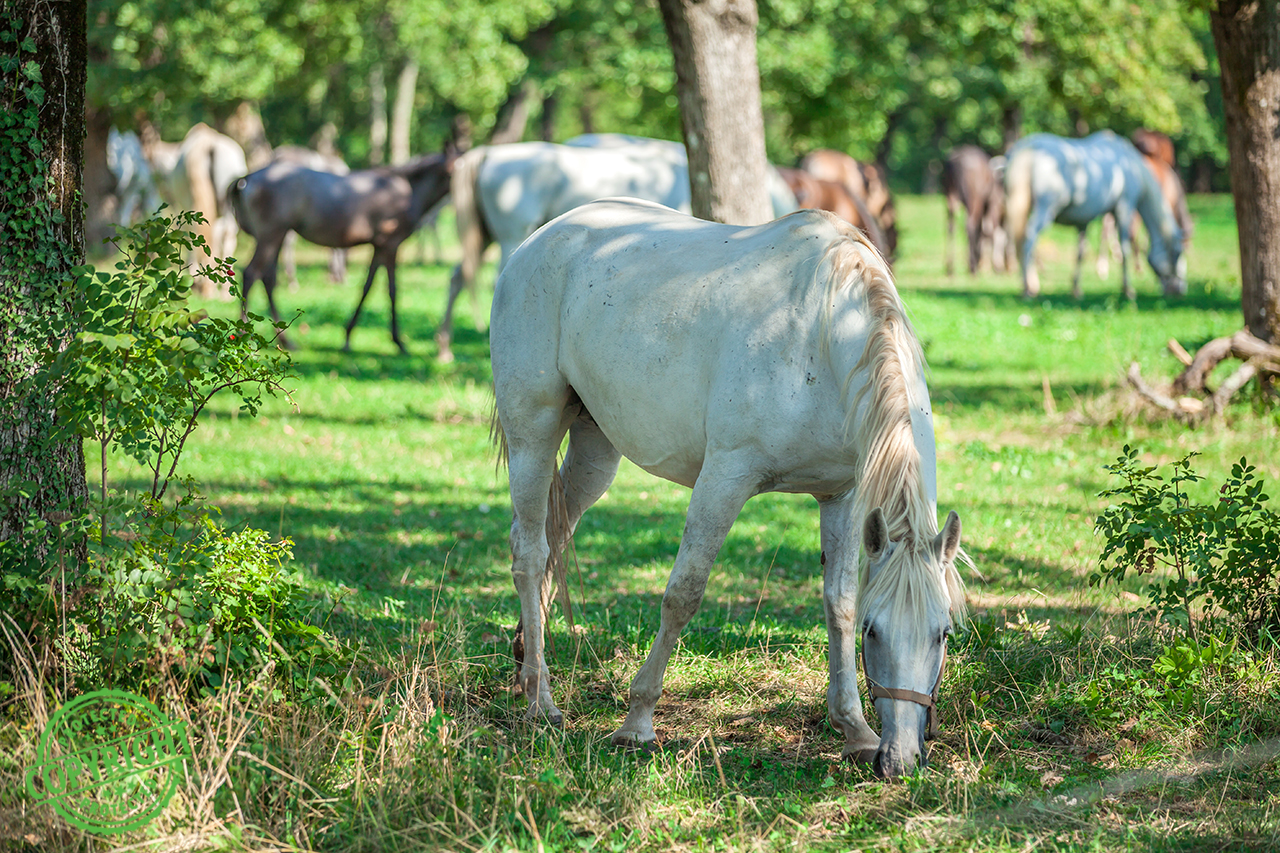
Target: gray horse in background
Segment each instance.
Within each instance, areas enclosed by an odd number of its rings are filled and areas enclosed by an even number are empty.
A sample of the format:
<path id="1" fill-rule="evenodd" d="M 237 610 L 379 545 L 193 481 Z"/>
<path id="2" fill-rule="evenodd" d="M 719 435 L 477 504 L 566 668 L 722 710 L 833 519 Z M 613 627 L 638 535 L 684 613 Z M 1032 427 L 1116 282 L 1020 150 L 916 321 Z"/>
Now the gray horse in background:
<path id="1" fill-rule="evenodd" d="M 1024 298 L 1039 294 L 1039 279 L 1034 263 L 1035 241 L 1051 221 L 1079 228 L 1078 252 L 1073 281 L 1073 296 L 1081 298 L 1080 269 L 1085 249 L 1085 232 L 1089 223 L 1107 213 L 1114 214 L 1120 236 L 1124 295 L 1131 300 L 1136 297 L 1129 279 L 1129 261 L 1132 254 L 1132 224 L 1135 211 L 1141 217 L 1151 238 L 1148 259 L 1167 296 L 1186 293 L 1185 260 L 1182 255 L 1184 235 L 1154 176 L 1133 144 L 1106 130 L 1082 139 L 1069 139 L 1048 134 L 1036 134 L 1019 141 L 1008 151 L 1005 178 L 1007 228 L 1014 240 L 1023 276 Z"/>
<path id="2" fill-rule="evenodd" d="M 325 154 L 303 146 L 287 144 L 276 147 L 271 153 L 272 161 L 292 163 L 314 171 L 343 175 L 350 174 L 350 169 L 346 162 L 335 154 Z M 296 245 L 298 237 L 297 232 L 289 231 L 281 248 L 281 260 L 285 269 L 286 281 L 291 291 L 299 287 L 296 268 Z M 347 250 L 342 248 L 331 248 L 329 270 L 331 283 L 340 284 L 345 281 L 347 268 Z"/>

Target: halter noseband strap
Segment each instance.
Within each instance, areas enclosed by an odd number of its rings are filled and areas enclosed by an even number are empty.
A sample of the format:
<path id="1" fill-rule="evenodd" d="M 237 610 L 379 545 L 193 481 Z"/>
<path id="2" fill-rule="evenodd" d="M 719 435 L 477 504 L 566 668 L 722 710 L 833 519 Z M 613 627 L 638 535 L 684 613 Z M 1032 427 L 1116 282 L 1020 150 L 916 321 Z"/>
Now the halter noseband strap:
<path id="1" fill-rule="evenodd" d="M 910 701 L 923 706 L 927 709 L 926 740 L 932 740 L 937 736 L 938 728 L 937 703 L 948 651 L 944 640 L 943 653 L 938 676 L 931 694 L 926 694 L 902 688 L 887 688 L 877 683 L 870 677 L 865 660 L 865 638 L 860 653 L 864 675 L 872 698 L 886 698 L 902 701 Z"/>

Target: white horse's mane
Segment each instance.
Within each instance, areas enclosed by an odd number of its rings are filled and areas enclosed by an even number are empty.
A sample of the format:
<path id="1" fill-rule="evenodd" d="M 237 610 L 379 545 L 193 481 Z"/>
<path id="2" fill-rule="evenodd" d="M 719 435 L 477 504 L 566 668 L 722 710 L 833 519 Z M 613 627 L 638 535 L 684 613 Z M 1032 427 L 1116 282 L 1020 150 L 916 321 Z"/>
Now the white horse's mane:
<path id="1" fill-rule="evenodd" d="M 832 216 L 832 223 L 846 239 L 833 243 L 827 251 L 827 310 L 840 298 L 862 298 L 868 318 L 868 339 L 860 359 L 845 379 L 845 433 L 863 466 L 855 499 L 854 520 L 858 531 L 873 508 L 882 508 L 890 540 L 897 544 L 874 579 L 864 556 L 859 575 L 858 607 L 864 615 L 876 603 L 887 603 L 893 614 L 919 624 L 926 610 L 940 603 L 958 616 L 964 611 L 963 583 L 953 563 L 942 576 L 932 544 L 939 531 L 935 508 L 926 491 L 920 454 L 915 444 L 911 420 L 910 378 L 924 371 L 925 357 L 883 259 L 860 231 Z M 855 376 L 869 369 L 868 382 L 849 400 L 847 392 Z M 830 347 L 830 316 L 825 317 L 822 336 L 825 347 Z M 871 396 L 862 421 L 856 416 L 867 394 Z M 868 261 L 858 245 L 866 247 L 878 263 Z M 958 558 L 971 562 L 963 550 Z"/>

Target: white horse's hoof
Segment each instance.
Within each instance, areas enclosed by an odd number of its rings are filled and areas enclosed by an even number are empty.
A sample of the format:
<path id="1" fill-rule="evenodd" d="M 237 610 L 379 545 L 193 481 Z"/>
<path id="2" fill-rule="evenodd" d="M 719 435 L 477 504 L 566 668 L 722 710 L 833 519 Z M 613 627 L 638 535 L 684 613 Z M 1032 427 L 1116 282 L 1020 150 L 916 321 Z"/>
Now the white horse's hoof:
<path id="1" fill-rule="evenodd" d="M 860 764 L 872 764 L 879 747 L 878 742 L 871 746 L 846 743 L 842 751 L 842 760 L 845 760 Z"/>
<path id="2" fill-rule="evenodd" d="M 629 750 L 636 750 L 651 753 L 655 752 L 661 747 L 655 736 L 652 740 L 642 740 L 639 733 L 626 731 L 620 729 L 611 736 L 611 742 L 613 746 Z"/>
<path id="3" fill-rule="evenodd" d="M 526 712 L 525 717 L 526 722 L 537 724 L 544 724 L 556 728 L 563 728 L 564 724 L 564 717 L 562 712 L 557 708 L 552 707 L 550 711 L 543 712 L 531 706 Z"/>

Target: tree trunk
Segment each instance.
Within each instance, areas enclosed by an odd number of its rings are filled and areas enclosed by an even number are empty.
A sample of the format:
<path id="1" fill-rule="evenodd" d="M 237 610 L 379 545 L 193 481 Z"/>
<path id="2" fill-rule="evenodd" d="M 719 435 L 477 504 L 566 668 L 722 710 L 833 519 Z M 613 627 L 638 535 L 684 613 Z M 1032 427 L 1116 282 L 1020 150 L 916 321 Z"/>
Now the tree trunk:
<path id="1" fill-rule="evenodd" d="M 393 166 L 409 161 L 411 154 L 411 144 L 410 140 L 418 71 L 418 62 L 410 58 L 403 67 L 398 78 L 396 95 L 392 111 L 390 135 L 390 161 Z"/>
<path id="2" fill-rule="evenodd" d="M 65 283 L 84 258 L 84 223 L 80 202 L 85 132 L 86 0 L 34 4 L 17 0 L 0 0 L 0 29 L 17 31 L 18 40 L 31 39 L 35 52 L 20 51 L 21 65 L 5 72 L 0 92 L 0 136 L 4 136 L 7 156 L 0 161 L 0 544 L 0 553 L 38 565 L 47 563 L 58 546 L 56 531 L 62 513 L 78 511 L 87 493 L 81 440 L 58 438 L 53 389 L 32 383 L 38 346 L 56 346 L 74 331 Z M 40 68 L 38 85 L 22 68 L 32 61 Z M 14 56 L 16 44 L 4 43 L 4 54 Z M 29 523 L 38 517 L 49 526 L 32 528 Z M 35 130 L 27 130 L 26 120 L 37 118 Z"/>
<path id="3" fill-rule="evenodd" d="M 526 78 L 512 89 L 506 102 L 500 110 L 494 129 L 488 141 L 489 146 L 514 143 L 522 140 L 526 129 L 531 110 L 531 101 L 538 96 L 536 84 L 532 79 Z"/>
<path id="4" fill-rule="evenodd" d="M 700 218 L 734 224 L 752 225 L 772 219 L 772 208 L 767 187 L 767 168 L 756 49 L 758 13 L 754 0 L 658 0 L 672 49 L 677 78 L 677 91 L 689 164 L 693 214 Z"/>
<path id="5" fill-rule="evenodd" d="M 1257 339 L 1280 344 L 1280 0 L 1220 0 L 1209 16 L 1220 64 L 1231 182 L 1238 227 L 1242 278 L 1242 308 L 1246 327 Z"/>
<path id="6" fill-rule="evenodd" d="M 116 194 L 116 179 L 108 167 L 106 154 L 110 127 L 112 122 L 110 111 L 105 108 L 86 109 L 86 126 L 87 134 L 84 146 L 84 164 L 83 187 L 86 208 L 85 237 L 87 250 L 90 254 L 100 256 L 111 250 L 103 241 L 112 236 L 114 224 L 118 218 L 119 200 Z"/>
<path id="7" fill-rule="evenodd" d="M 370 71 L 370 101 L 371 105 L 369 165 L 374 166 L 381 165 L 384 161 L 388 132 L 386 101 L 387 94 L 382 64 L 376 63 Z"/>

